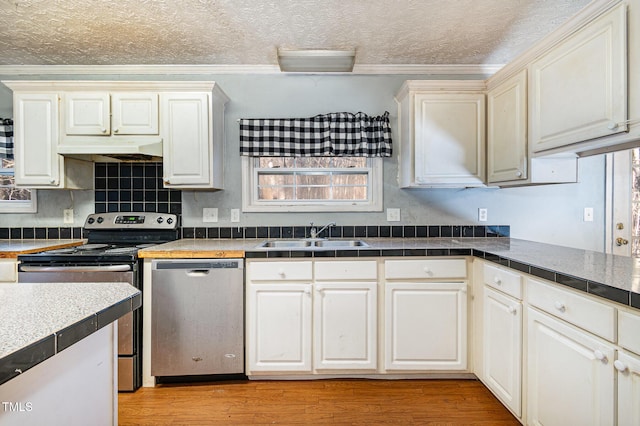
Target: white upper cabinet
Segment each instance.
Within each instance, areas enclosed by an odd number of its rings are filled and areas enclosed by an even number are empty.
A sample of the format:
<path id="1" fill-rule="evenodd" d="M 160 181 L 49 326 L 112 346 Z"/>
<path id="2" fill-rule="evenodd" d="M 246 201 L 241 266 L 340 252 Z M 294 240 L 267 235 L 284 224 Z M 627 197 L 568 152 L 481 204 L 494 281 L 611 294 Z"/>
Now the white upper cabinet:
<path id="1" fill-rule="evenodd" d="M 627 130 L 627 10 L 625 4 L 619 4 L 563 41 L 530 65 L 530 133 L 533 152 L 538 153 L 548 150 L 560 148 L 579 151 L 580 147 L 571 147 L 571 145 L 596 138 L 604 137 Z"/>
<path id="2" fill-rule="evenodd" d="M 527 161 L 528 157 L 527 134 L 527 88 L 526 69 L 488 92 L 487 97 L 487 179 L 488 183 L 516 180 L 527 180 Z"/>
<path id="3" fill-rule="evenodd" d="M 396 96 L 398 106 L 400 141 L 399 172 L 399 183 L 401 187 L 468 187 L 484 185 L 485 173 L 485 106 L 484 81 L 406 81 Z"/>
<path id="4" fill-rule="evenodd" d="M 158 99 L 158 93 L 117 92 L 113 93 L 103 92 L 71 92 L 65 94 L 65 135 L 91 135 L 95 136 L 126 135 L 157 135 L 159 130 Z"/>

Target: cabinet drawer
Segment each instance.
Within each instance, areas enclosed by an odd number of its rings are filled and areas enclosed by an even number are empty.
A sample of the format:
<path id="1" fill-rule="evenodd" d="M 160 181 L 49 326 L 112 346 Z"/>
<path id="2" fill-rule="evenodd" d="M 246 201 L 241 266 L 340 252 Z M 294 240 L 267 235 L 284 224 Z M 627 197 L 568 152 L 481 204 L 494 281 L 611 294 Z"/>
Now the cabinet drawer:
<path id="1" fill-rule="evenodd" d="M 442 278 L 466 278 L 466 259 L 425 259 L 423 260 L 389 260 L 385 261 L 385 278 L 390 279 L 419 279 Z"/>
<path id="2" fill-rule="evenodd" d="M 267 281 L 306 280 L 312 280 L 312 261 L 301 261 L 299 262 L 251 262 L 247 267 L 250 281 L 258 281 L 262 280 Z"/>
<path id="3" fill-rule="evenodd" d="M 584 329 L 613 343 L 616 337 L 615 320 L 616 311 L 613 307 L 567 291 L 534 279 L 529 279 L 527 291 L 530 304 L 546 312 Z"/>
<path id="4" fill-rule="evenodd" d="M 314 271 L 316 280 L 349 279 L 375 280 L 377 277 L 377 261 L 330 261 L 326 262 L 314 262 Z"/>
<path id="5" fill-rule="evenodd" d="M 640 315 L 622 311 L 618 311 L 618 341 L 619 345 L 640 355 Z"/>
<path id="6" fill-rule="evenodd" d="M 522 299 L 522 277 L 520 274 L 512 272 L 490 265 L 485 264 L 483 272 L 484 282 L 487 285 L 503 292 L 511 296 L 520 300 Z"/>

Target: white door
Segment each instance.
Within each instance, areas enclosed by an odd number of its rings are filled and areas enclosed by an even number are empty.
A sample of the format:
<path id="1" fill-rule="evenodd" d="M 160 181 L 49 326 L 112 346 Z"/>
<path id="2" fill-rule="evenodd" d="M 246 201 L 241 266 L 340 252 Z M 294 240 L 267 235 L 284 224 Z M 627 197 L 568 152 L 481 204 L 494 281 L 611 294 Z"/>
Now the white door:
<path id="1" fill-rule="evenodd" d="M 377 365 L 377 317 L 376 313 L 377 299 L 377 282 L 353 283 L 345 282 L 343 283 L 316 283 L 314 298 L 314 369 L 376 369 Z"/>
<path id="2" fill-rule="evenodd" d="M 639 257 L 640 253 L 640 186 L 636 182 L 640 177 L 640 149 L 636 148 L 631 150 L 620 151 L 607 155 L 607 187 L 606 230 L 607 240 L 606 251 L 613 254 L 625 256 Z"/>
<path id="3" fill-rule="evenodd" d="M 247 336 L 246 349 L 248 353 L 248 367 L 247 375 L 253 372 L 276 371 L 311 372 L 312 297 L 311 292 L 312 284 L 286 284 L 275 283 L 273 284 L 249 284 L 247 300 Z"/>
<path id="4" fill-rule="evenodd" d="M 618 423 L 620 426 L 629 425 L 640 425 L 640 357 L 630 355 L 632 354 L 619 351 L 618 358 L 615 362 L 618 380 Z"/>
<path id="5" fill-rule="evenodd" d="M 15 123 L 14 134 L 15 156 L 15 182 L 17 186 L 34 187 L 55 187 L 59 185 L 61 180 L 62 158 L 57 154 L 59 109 L 57 93 L 29 94 L 22 94 L 16 93 L 14 97 L 14 115 Z"/>
<path id="6" fill-rule="evenodd" d="M 159 131 L 159 125 L 158 94 L 154 93 L 134 93 L 120 92 L 111 94 L 112 108 L 112 131 L 113 135 L 157 135 Z"/>
<path id="7" fill-rule="evenodd" d="M 206 187 L 211 185 L 212 143 L 211 129 L 209 125 L 209 95 L 205 93 L 181 93 L 177 94 L 161 94 L 161 107 L 162 123 L 161 136 L 163 140 L 163 166 L 165 187 L 179 187 L 184 184 L 193 187 Z"/>
<path id="8" fill-rule="evenodd" d="M 393 370 L 467 370 L 467 294 L 465 282 L 394 283 L 386 282 L 385 287 L 385 369 Z"/>
<path id="9" fill-rule="evenodd" d="M 527 424 L 534 425 L 555 426 L 578 425 L 614 425 L 614 349 L 610 344 L 574 327 L 539 312 L 532 308 L 528 308 L 527 393 Z"/>
<path id="10" fill-rule="evenodd" d="M 517 417 L 521 416 L 522 357 L 522 304 L 515 299 L 506 296 L 485 286 L 484 291 L 484 324 L 483 339 L 484 381 L 489 388 Z"/>
<path id="11" fill-rule="evenodd" d="M 484 94 L 450 94 L 417 93 L 415 97 L 415 182 L 420 185 L 457 185 L 478 186 L 483 185 L 484 177 L 485 103 Z"/>
<path id="12" fill-rule="evenodd" d="M 110 97 L 108 92 L 97 92 L 93 93 L 85 92 L 67 93 L 64 95 L 65 103 L 65 127 L 64 132 L 68 135 L 111 135 L 110 102 Z"/>

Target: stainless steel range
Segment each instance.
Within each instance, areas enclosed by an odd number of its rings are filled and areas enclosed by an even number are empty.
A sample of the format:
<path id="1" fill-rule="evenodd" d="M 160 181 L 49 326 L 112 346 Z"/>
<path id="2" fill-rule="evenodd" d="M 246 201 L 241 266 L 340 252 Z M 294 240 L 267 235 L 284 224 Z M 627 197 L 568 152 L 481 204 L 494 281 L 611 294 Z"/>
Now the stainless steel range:
<path id="1" fill-rule="evenodd" d="M 84 235 L 87 239 L 87 244 L 71 248 L 54 250 L 18 256 L 18 282 L 127 282 L 142 291 L 142 264 L 136 253 L 141 248 L 178 239 L 178 219 L 176 215 L 161 213 L 101 213 L 88 215 L 84 227 Z M 130 313 L 118 320 L 118 391 L 133 391 L 141 386 L 142 374 L 141 367 L 142 353 L 142 313 L 140 309 Z"/>

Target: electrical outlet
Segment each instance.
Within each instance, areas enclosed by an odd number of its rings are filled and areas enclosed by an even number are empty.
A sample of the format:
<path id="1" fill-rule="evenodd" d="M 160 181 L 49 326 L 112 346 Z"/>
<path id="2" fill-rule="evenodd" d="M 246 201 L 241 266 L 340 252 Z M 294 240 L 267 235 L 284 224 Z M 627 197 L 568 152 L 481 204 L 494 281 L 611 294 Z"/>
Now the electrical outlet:
<path id="1" fill-rule="evenodd" d="M 218 208 L 203 208 L 203 214 L 202 221 L 205 222 L 218 222 Z"/>
<path id="2" fill-rule="evenodd" d="M 400 209 L 398 208 L 387 208 L 387 221 L 390 222 L 396 222 L 400 221 Z"/>
<path id="3" fill-rule="evenodd" d="M 240 210 L 238 209 L 231 209 L 230 212 L 230 218 L 231 222 L 240 222 Z"/>
<path id="4" fill-rule="evenodd" d="M 583 216 L 583 220 L 586 222 L 593 222 L 594 218 L 594 211 L 592 207 L 585 207 L 584 209 Z"/>
<path id="5" fill-rule="evenodd" d="M 74 222 L 74 214 L 73 209 L 64 209 L 63 212 L 63 222 L 66 224 L 73 224 Z"/>
<path id="6" fill-rule="evenodd" d="M 486 208 L 479 208 L 478 211 L 478 221 L 482 222 L 486 222 L 487 221 L 488 213 L 488 209 Z"/>

